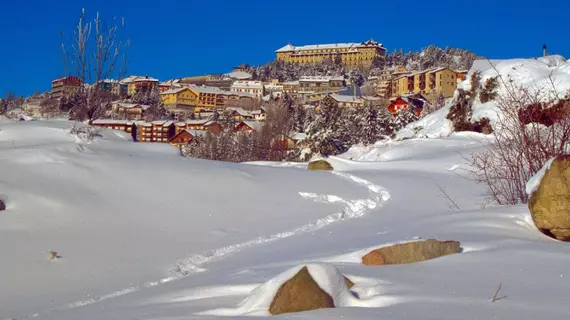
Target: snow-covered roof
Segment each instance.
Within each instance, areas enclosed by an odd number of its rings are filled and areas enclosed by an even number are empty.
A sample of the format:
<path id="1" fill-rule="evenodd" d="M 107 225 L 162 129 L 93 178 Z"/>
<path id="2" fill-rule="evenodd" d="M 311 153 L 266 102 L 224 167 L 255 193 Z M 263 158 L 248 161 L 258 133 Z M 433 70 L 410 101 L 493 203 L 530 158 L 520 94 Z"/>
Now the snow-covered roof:
<path id="1" fill-rule="evenodd" d="M 140 77 L 136 79 L 135 78 L 134 82 L 160 82 L 158 81 L 160 80 L 149 77 Z"/>
<path id="2" fill-rule="evenodd" d="M 305 133 L 296 132 L 292 132 L 290 135 L 290 137 L 292 140 L 301 141 L 306 140 L 308 137 L 309 136 Z"/>
<path id="3" fill-rule="evenodd" d="M 299 78 L 299 82 L 322 82 L 337 81 L 341 81 L 345 80 L 343 76 L 304 76 Z"/>
<path id="4" fill-rule="evenodd" d="M 233 72 L 232 72 L 224 74 L 224 75 L 234 79 L 243 80 L 251 79 L 252 77 L 253 76 L 249 73 L 241 71 L 235 71 Z"/>
<path id="5" fill-rule="evenodd" d="M 139 76 L 129 76 L 125 78 L 120 81 L 121 84 L 128 84 L 134 81 L 139 78 L 142 78 Z"/>
<path id="6" fill-rule="evenodd" d="M 256 121 L 242 121 L 244 124 L 255 131 L 259 130 L 260 129 L 264 126 L 264 122 Z"/>
<path id="7" fill-rule="evenodd" d="M 354 102 L 362 103 L 362 99 L 361 101 L 360 97 L 356 97 L 347 95 L 343 95 L 331 94 L 329 96 L 333 99 L 338 102 L 347 102 L 356 103 Z"/>
<path id="8" fill-rule="evenodd" d="M 196 130 L 186 129 L 182 131 L 184 131 L 190 134 L 195 137 L 198 136 L 203 136 L 207 134 L 208 132 L 204 130 Z"/>
<path id="9" fill-rule="evenodd" d="M 131 125 L 135 122 L 132 121 L 126 120 L 105 119 L 97 119 L 92 122 L 92 124 L 99 125 L 114 124 Z"/>
<path id="10" fill-rule="evenodd" d="M 176 88 L 170 89 L 161 93 L 162 94 L 164 95 L 169 94 L 176 94 L 181 92 L 189 88 L 186 87 L 182 87 L 184 88 Z"/>
<path id="11" fill-rule="evenodd" d="M 431 70 L 427 71 L 430 73 L 432 73 L 439 72 L 444 70 L 449 69 L 452 71 L 449 67 L 441 67 Z"/>
<path id="12" fill-rule="evenodd" d="M 205 125 L 209 122 L 213 122 L 211 120 L 207 119 L 200 119 L 198 120 L 186 120 L 185 122 L 181 122 L 184 124 L 195 125 Z"/>
<path id="13" fill-rule="evenodd" d="M 152 125 L 169 126 L 175 122 L 168 120 L 156 120 L 151 122 Z"/>
<path id="14" fill-rule="evenodd" d="M 249 111 L 239 107 L 228 107 L 227 109 L 231 110 L 237 113 L 242 116 L 251 116 L 253 115 Z"/>
<path id="15" fill-rule="evenodd" d="M 332 50 L 337 49 L 346 49 L 362 47 L 371 46 L 376 46 L 382 49 L 382 50 L 386 50 L 381 43 L 375 42 L 371 39 L 370 41 L 359 43 L 346 43 L 324 44 L 311 45 L 297 46 L 293 46 L 292 44 L 288 44 L 280 49 L 276 50 L 276 52 L 291 52 L 311 50 L 323 50 L 328 49 Z"/>

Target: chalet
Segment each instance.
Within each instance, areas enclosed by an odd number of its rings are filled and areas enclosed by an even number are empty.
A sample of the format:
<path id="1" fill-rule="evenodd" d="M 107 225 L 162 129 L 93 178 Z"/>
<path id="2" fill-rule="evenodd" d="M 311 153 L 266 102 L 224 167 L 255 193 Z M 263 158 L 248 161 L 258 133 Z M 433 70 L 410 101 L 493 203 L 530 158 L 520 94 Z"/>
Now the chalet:
<path id="1" fill-rule="evenodd" d="M 110 129 L 123 131 L 131 134 L 133 141 L 137 141 L 137 126 L 133 121 L 123 120 L 101 119 L 97 119 L 92 122 L 92 126 L 100 127 Z"/>
<path id="2" fill-rule="evenodd" d="M 240 121 L 234 128 L 234 132 L 245 132 L 249 133 L 254 132 L 259 132 L 263 126 L 265 122 L 253 121 Z"/>
<path id="3" fill-rule="evenodd" d="M 458 83 L 466 79 L 468 72 L 468 70 L 455 70 L 457 81 Z"/>
<path id="4" fill-rule="evenodd" d="M 419 94 L 412 94 L 410 95 L 402 95 L 398 97 L 391 100 L 391 104 L 388 106 L 388 110 L 395 116 L 398 111 L 405 109 L 413 108 L 413 109 L 418 116 L 420 115 L 424 107 L 430 104 L 427 99 L 423 95 Z"/>
<path id="5" fill-rule="evenodd" d="M 265 107 L 262 107 L 258 110 L 256 110 L 250 111 L 250 113 L 254 118 L 254 120 L 259 121 L 265 121 L 266 119 L 266 111 Z"/>
<path id="6" fill-rule="evenodd" d="M 205 131 L 192 130 L 184 129 L 178 133 L 170 140 L 170 144 L 179 147 L 183 145 L 186 145 L 192 142 L 195 138 L 195 137 L 202 136 L 207 134 L 207 132 Z"/>
<path id="7" fill-rule="evenodd" d="M 231 111 L 230 112 L 229 116 L 238 121 L 253 120 L 255 119 L 255 116 L 249 111 L 245 110 L 241 108 L 230 107 L 226 109 Z"/>
<path id="8" fill-rule="evenodd" d="M 127 103 L 115 102 L 117 103 L 113 103 L 113 110 L 115 113 L 122 114 L 130 118 L 131 117 L 135 119 L 141 119 L 143 114 L 150 106 L 146 105 Z"/>

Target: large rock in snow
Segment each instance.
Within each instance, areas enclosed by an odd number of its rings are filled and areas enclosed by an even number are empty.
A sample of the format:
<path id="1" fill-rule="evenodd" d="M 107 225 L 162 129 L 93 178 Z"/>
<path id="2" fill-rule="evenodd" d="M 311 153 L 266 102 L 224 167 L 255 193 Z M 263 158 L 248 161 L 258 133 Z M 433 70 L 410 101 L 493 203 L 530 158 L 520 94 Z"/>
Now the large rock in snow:
<path id="1" fill-rule="evenodd" d="M 530 190 L 532 193 L 529 200 L 529 207 L 533 220 L 538 228 L 544 233 L 557 239 L 563 241 L 570 241 L 570 155 L 564 155 L 554 159 L 546 165 L 540 173 L 543 176 L 536 190 Z"/>
<path id="2" fill-rule="evenodd" d="M 329 266 L 322 270 L 322 266 L 312 266 L 313 270 L 311 272 L 307 266 L 305 266 L 291 278 L 283 283 L 277 291 L 269 308 L 269 312 L 273 315 L 288 313 L 299 312 L 324 308 L 334 308 L 336 298 L 340 304 L 342 299 L 340 299 L 339 293 L 346 291 L 354 285 L 350 280 L 340 274 L 336 268 Z M 344 279 L 338 286 L 346 286 L 346 288 L 338 289 L 333 285 L 329 288 L 323 289 L 310 273 L 313 272 L 318 272 L 321 278 L 320 282 L 324 281 L 330 284 L 336 283 L 335 278 Z M 333 290 L 335 293 L 333 298 L 325 289 L 329 291 Z"/>
<path id="3" fill-rule="evenodd" d="M 380 265 L 405 264 L 419 262 L 436 258 L 447 255 L 458 253 L 460 252 L 460 242 L 456 241 L 440 241 L 432 239 L 398 244 L 380 248 L 372 251 L 362 257 L 362 263 L 366 265 Z"/>
<path id="4" fill-rule="evenodd" d="M 317 160 L 309 162 L 307 169 L 310 170 L 333 170 L 333 166 L 328 162 L 324 160 Z"/>
<path id="5" fill-rule="evenodd" d="M 335 306 L 332 297 L 320 287 L 310 275 L 307 267 L 303 267 L 295 276 L 284 283 L 277 292 L 270 306 L 269 312 L 273 315 L 285 313 L 298 312 L 326 308 L 334 308 Z"/>
<path id="6" fill-rule="evenodd" d="M 4 202 L 1 198 L 0 201 L 0 211 L 2 211 L 6 210 L 6 207 Z"/>

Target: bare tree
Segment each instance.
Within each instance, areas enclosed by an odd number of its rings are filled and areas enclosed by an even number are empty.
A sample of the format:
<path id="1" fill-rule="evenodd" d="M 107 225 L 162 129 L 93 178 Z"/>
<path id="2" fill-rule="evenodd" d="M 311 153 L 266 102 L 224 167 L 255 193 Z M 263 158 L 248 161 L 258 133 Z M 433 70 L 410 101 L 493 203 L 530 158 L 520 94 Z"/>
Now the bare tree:
<path id="1" fill-rule="evenodd" d="M 366 82 L 361 88 L 361 94 L 364 96 L 374 96 L 377 92 L 376 88 L 372 82 Z"/>
<path id="2" fill-rule="evenodd" d="M 528 196 L 525 189 L 527 181 L 552 157 L 564 154 L 570 151 L 570 99 L 559 97 L 557 88 L 527 88 L 516 85 L 511 81 L 505 81 L 499 77 L 505 91 L 495 101 L 498 107 L 498 114 L 497 119 L 493 125 L 495 130 L 491 143 L 487 144 L 483 151 L 474 153 L 470 159 L 477 180 L 487 185 L 491 197 L 499 204 L 515 204 L 528 202 Z"/>
<path id="3" fill-rule="evenodd" d="M 100 81 L 113 77 L 121 79 L 126 71 L 126 51 L 131 43 L 124 35 L 125 27 L 124 18 L 118 23 L 116 18 L 112 19 L 110 23 L 103 21 L 98 13 L 93 21 L 88 21 L 83 9 L 70 41 L 71 45 L 67 45 L 62 32 L 62 58 L 65 74 L 71 69 L 73 74 L 81 80 L 81 86 L 71 99 L 74 103 L 70 111 L 70 117 L 75 120 L 87 120 L 91 123 L 103 115 L 110 104 L 112 96 L 103 90 Z"/>

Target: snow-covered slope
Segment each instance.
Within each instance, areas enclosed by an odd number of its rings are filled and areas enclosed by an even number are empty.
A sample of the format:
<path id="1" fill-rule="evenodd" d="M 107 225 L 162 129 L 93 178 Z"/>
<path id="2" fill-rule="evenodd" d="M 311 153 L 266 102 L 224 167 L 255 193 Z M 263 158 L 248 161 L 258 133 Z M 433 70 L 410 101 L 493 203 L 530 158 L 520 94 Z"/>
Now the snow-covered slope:
<path id="1" fill-rule="evenodd" d="M 508 94 L 504 83 L 527 89 L 531 92 L 541 92 L 541 98 L 546 101 L 554 99 L 558 96 L 563 97 L 570 91 L 570 62 L 561 56 L 555 55 L 530 59 L 484 60 L 476 60 L 469 71 L 466 80 L 458 84 L 458 88 L 467 91 L 471 90 L 471 77 L 476 70 L 481 71 L 481 83 L 483 86 L 488 78 L 500 76 L 503 80 L 499 82 L 497 92 L 499 96 Z M 398 138 L 408 138 L 413 136 L 431 138 L 450 135 L 453 129 L 451 122 L 446 117 L 451 105 L 448 105 L 438 111 L 408 125 L 397 134 Z M 477 121 L 483 118 L 489 118 L 492 126 L 500 114 L 495 101 L 481 103 L 477 97 L 472 106 L 472 120 Z M 458 92 L 454 93 L 457 97 Z"/>
<path id="2" fill-rule="evenodd" d="M 90 144 L 83 143 L 68 133 L 72 122 L 10 122 L 4 119 L 0 125 L 0 194 L 7 202 L 8 210 L 0 213 L 0 250 L 5 258 L 0 265 L 0 319 L 10 316 L 17 317 L 38 311 L 131 288 L 150 285 L 195 269 L 208 260 L 240 249 L 231 245 L 244 243 L 244 247 L 302 232 L 317 228 L 323 219 L 331 214 L 331 206 L 313 201 L 309 196 L 330 194 L 337 197 L 333 208 L 344 210 L 343 199 L 367 198 L 369 190 L 346 183 L 343 177 L 284 168 L 280 169 L 203 161 L 179 157 L 177 149 L 168 145 L 132 143 L 129 135 L 116 131 L 104 131 L 102 138 Z M 63 258 L 57 261 L 48 261 L 49 251 L 57 251 Z"/>
<path id="3" fill-rule="evenodd" d="M 570 246 L 546 237 L 536 230 L 526 207 L 489 207 L 482 187 L 465 178 L 463 155 L 480 148 L 482 136 L 470 134 L 454 134 L 448 138 L 394 141 L 360 149 L 330 160 L 338 171 L 310 172 L 299 166 L 264 163 L 240 165 L 185 159 L 169 146 L 130 143 L 122 133 L 104 131 L 104 138 L 90 144 L 78 143 L 66 132 L 69 122 L 0 123 L 0 193 L 8 199 L 8 210 L 0 213 L 0 246 L 5 258 L 0 266 L 0 318 L 69 320 L 214 319 L 224 315 L 234 319 L 268 315 L 263 312 L 277 284 L 304 264 L 313 265 L 311 273 L 324 275 L 334 283 L 339 276 L 321 262 L 330 263 L 355 283 L 351 298 L 338 290 L 340 307 L 276 317 L 282 319 L 496 319 L 566 319 L 570 314 L 567 297 L 570 280 L 567 269 Z M 420 263 L 397 266 L 370 267 L 359 264 L 361 256 L 373 248 L 420 238 L 461 241 L 463 253 Z M 57 250 L 63 257 L 56 261 L 47 261 L 47 250 Z M 495 303 L 490 302 L 500 283 L 502 288 Z M 318 282 L 331 292 L 339 286 Z"/>

